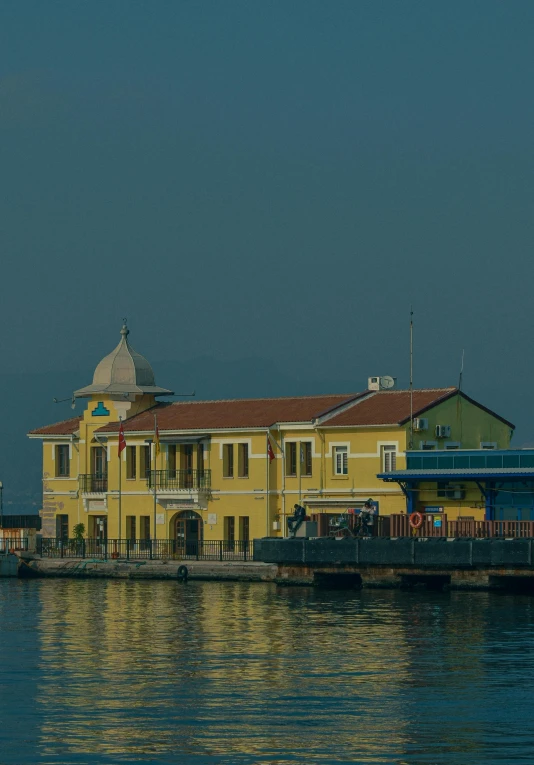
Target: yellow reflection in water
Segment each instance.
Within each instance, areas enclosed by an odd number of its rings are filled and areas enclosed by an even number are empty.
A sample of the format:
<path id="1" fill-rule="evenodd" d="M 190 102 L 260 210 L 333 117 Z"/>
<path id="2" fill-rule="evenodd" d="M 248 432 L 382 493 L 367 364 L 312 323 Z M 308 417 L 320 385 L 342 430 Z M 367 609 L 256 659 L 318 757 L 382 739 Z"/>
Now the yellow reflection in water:
<path id="1" fill-rule="evenodd" d="M 384 751 L 399 758 L 404 750 L 409 724 L 404 687 L 409 684 L 414 652 L 405 638 L 406 623 L 392 593 L 382 596 L 307 589 L 278 589 L 272 585 L 238 583 L 57 580 L 39 583 L 42 615 L 40 625 L 41 660 L 38 696 L 42 711 L 42 742 L 44 754 L 90 753 L 109 756 L 123 753 L 154 759 L 172 754 L 197 756 L 251 754 L 256 762 L 282 762 L 331 760 L 336 752 L 343 753 L 343 761 L 380 762 Z"/>

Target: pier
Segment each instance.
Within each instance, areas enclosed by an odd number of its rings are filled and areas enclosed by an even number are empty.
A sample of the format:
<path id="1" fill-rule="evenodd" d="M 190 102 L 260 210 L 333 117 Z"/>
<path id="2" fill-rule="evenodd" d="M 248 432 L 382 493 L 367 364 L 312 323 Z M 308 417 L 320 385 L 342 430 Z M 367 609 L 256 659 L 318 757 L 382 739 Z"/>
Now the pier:
<path id="1" fill-rule="evenodd" d="M 389 538 L 345 539 L 337 540 L 329 538 L 280 540 L 274 539 L 255 540 L 254 560 L 278 565 L 277 582 L 291 584 L 331 584 L 385 588 L 421 585 L 438 588 L 463 589 L 525 589 L 534 591 L 534 538 L 486 539 L 466 539 L 409 537 Z"/>

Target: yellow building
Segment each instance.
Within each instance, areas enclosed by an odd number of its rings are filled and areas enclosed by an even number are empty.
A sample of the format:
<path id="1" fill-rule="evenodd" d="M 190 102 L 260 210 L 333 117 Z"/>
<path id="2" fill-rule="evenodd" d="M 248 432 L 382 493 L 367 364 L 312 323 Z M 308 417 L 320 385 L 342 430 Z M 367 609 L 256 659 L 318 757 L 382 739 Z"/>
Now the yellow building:
<path id="1" fill-rule="evenodd" d="M 97 365 L 92 384 L 75 392 L 77 398 L 88 399 L 84 415 L 32 431 L 29 436 L 43 441 L 43 537 L 72 538 L 74 524 L 83 523 L 89 538 L 204 540 L 247 540 L 255 537 L 284 535 L 295 502 L 305 505 L 309 513 L 338 513 L 361 506 L 370 496 L 377 504 L 381 515 L 406 511 L 406 502 L 400 486 L 377 479 L 377 474 L 404 468 L 410 440 L 414 449 L 478 449 L 488 444 L 503 449 L 509 446 L 513 425 L 453 388 L 408 391 L 382 388 L 379 378 L 370 378 L 370 389 L 360 393 L 279 398 L 208 401 L 157 402 L 157 398 L 172 392 L 156 386 L 151 365 L 130 347 L 127 326 L 122 327 L 120 345 Z M 126 447 L 118 454 L 120 420 L 123 425 Z M 392 378 L 382 378 L 388 386 L 395 384 Z"/>

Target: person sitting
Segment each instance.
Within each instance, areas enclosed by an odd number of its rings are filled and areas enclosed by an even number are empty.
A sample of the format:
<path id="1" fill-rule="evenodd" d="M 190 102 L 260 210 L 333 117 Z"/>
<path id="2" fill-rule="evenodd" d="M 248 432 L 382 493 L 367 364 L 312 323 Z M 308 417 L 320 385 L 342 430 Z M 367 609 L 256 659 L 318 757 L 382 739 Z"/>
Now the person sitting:
<path id="1" fill-rule="evenodd" d="M 360 521 L 358 533 L 359 536 L 372 536 L 372 532 L 374 524 L 374 516 L 376 513 L 376 507 L 371 498 L 364 503 L 364 504 L 360 512 Z"/>
<path id="2" fill-rule="evenodd" d="M 295 504 L 293 516 L 289 517 L 287 522 L 288 530 L 290 534 L 294 535 L 297 530 L 306 517 L 306 512 L 305 508 L 298 504 Z"/>

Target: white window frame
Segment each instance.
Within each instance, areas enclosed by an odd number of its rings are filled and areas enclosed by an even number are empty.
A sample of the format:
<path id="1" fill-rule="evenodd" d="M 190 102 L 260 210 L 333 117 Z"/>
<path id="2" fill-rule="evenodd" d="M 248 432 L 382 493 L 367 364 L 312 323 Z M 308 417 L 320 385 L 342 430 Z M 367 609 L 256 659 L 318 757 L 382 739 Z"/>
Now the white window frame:
<path id="1" fill-rule="evenodd" d="M 396 444 L 384 444 L 381 446 L 382 468 L 382 472 L 385 473 L 394 472 L 396 469 L 396 465 L 398 453 L 397 446 Z M 393 455 L 393 466 L 391 465 L 391 461 L 387 458 L 391 455 Z M 388 466 L 388 462 L 390 462 L 389 468 Z"/>
<path id="2" fill-rule="evenodd" d="M 449 442 L 444 443 L 444 449 L 447 450 L 457 450 L 461 448 L 461 442 L 451 441 Z"/>
<path id="3" fill-rule="evenodd" d="M 497 449 L 497 442 L 480 442 L 480 449 L 491 450 Z"/>
<path id="4" fill-rule="evenodd" d="M 348 467 L 349 445 L 334 445 L 333 448 L 333 456 L 334 476 L 344 477 L 348 475 Z M 338 465 L 338 455 L 345 455 L 341 459 L 341 463 L 342 464 Z M 341 470 L 338 470 L 338 467 L 341 467 Z"/>

